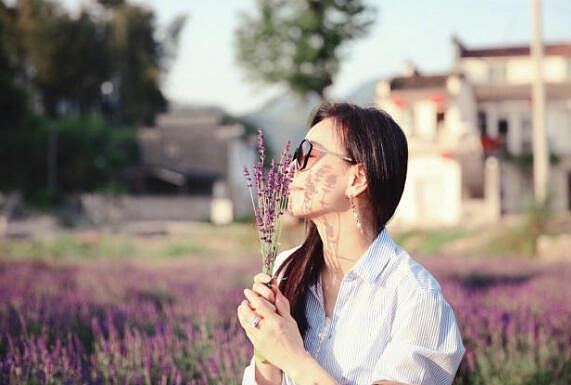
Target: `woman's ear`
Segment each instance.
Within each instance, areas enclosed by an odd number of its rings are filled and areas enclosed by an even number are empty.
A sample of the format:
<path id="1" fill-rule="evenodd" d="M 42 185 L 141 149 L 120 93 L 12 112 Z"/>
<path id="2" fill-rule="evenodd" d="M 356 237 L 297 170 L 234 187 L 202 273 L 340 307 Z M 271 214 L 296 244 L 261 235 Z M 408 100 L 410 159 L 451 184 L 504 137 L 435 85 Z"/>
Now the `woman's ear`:
<path id="1" fill-rule="evenodd" d="M 362 163 L 357 163 L 352 166 L 349 175 L 349 183 L 347 188 L 346 195 L 350 197 L 355 197 L 357 196 L 367 189 L 367 179 L 364 166 Z"/>

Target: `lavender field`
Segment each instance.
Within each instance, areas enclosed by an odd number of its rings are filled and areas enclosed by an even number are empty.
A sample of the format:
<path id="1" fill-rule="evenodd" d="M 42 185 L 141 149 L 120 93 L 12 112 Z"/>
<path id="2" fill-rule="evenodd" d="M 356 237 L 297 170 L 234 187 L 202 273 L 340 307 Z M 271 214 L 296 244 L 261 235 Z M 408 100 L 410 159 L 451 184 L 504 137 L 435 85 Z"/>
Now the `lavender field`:
<path id="1" fill-rule="evenodd" d="M 236 318 L 236 308 L 243 297 L 242 288 L 250 285 L 251 278 L 259 268 L 257 259 L 246 263 L 208 262 L 184 259 L 142 264 L 135 261 L 40 262 L 4 259 L 0 261 L 0 384 L 239 384 L 245 366 L 251 357 L 252 349 Z M 439 278 L 445 295 L 454 308 L 460 324 L 467 350 L 455 384 L 571 384 L 571 265 L 549 264 L 513 259 L 458 259 L 441 257 L 421 260 Z"/>

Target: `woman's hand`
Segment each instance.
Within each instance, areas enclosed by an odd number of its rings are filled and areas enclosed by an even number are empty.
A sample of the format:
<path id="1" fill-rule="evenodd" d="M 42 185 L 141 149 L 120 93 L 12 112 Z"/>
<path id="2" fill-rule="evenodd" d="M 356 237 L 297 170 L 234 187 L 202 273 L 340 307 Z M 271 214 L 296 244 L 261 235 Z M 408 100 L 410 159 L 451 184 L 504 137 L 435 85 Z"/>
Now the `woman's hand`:
<path id="1" fill-rule="evenodd" d="M 247 299 L 241 302 L 237 310 L 239 321 L 256 350 L 270 362 L 287 373 L 309 355 L 304 347 L 302 338 L 295 320 L 291 315 L 289 302 L 279 289 L 276 281 L 272 280 L 272 290 L 263 284 L 272 278 L 265 274 L 258 274 L 254 279 L 253 290 L 245 289 L 244 293 Z M 262 319 L 255 328 L 249 323 L 256 314 Z"/>
<path id="2" fill-rule="evenodd" d="M 259 273 L 254 276 L 254 282 L 252 288 L 252 290 L 263 297 L 269 302 L 273 305 L 275 305 L 275 300 L 276 296 L 274 291 L 276 286 L 276 280 L 268 275 L 264 273 Z M 267 285 L 270 281 L 271 278 L 271 284 L 272 288 L 269 288 Z"/>

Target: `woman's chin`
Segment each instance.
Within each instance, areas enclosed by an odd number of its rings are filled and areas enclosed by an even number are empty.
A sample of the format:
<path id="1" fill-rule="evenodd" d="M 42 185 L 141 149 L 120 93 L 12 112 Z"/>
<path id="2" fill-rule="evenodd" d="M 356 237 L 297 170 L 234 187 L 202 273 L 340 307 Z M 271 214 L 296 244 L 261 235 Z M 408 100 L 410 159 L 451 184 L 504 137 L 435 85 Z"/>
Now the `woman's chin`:
<path id="1" fill-rule="evenodd" d="M 299 204 L 296 204 L 296 200 L 291 198 L 288 202 L 287 211 L 291 216 L 296 218 L 299 219 L 309 219 L 309 218 L 312 214 L 311 210 L 308 211 L 307 208 L 301 207 L 299 207 L 303 205 Z"/>
<path id="2" fill-rule="evenodd" d="M 299 212 L 301 211 L 294 207 L 288 207 L 288 209 L 287 211 L 289 215 L 295 218 L 299 219 L 303 219 L 307 216 L 302 212 Z"/>

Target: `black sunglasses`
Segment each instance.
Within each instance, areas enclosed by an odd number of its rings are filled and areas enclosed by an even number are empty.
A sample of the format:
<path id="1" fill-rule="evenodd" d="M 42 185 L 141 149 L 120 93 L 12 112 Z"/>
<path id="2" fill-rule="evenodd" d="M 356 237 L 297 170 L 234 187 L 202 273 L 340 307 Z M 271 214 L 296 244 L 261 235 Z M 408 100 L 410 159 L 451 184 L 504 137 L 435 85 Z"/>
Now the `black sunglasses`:
<path id="1" fill-rule="evenodd" d="M 352 163 L 356 163 L 354 160 L 342 154 L 337 153 L 329 151 L 321 147 L 316 146 L 307 139 L 303 139 L 294 153 L 292 161 L 296 161 L 297 171 L 303 170 L 307 165 L 311 152 L 314 149 L 323 154 L 330 154 L 338 157 L 348 162 Z"/>

